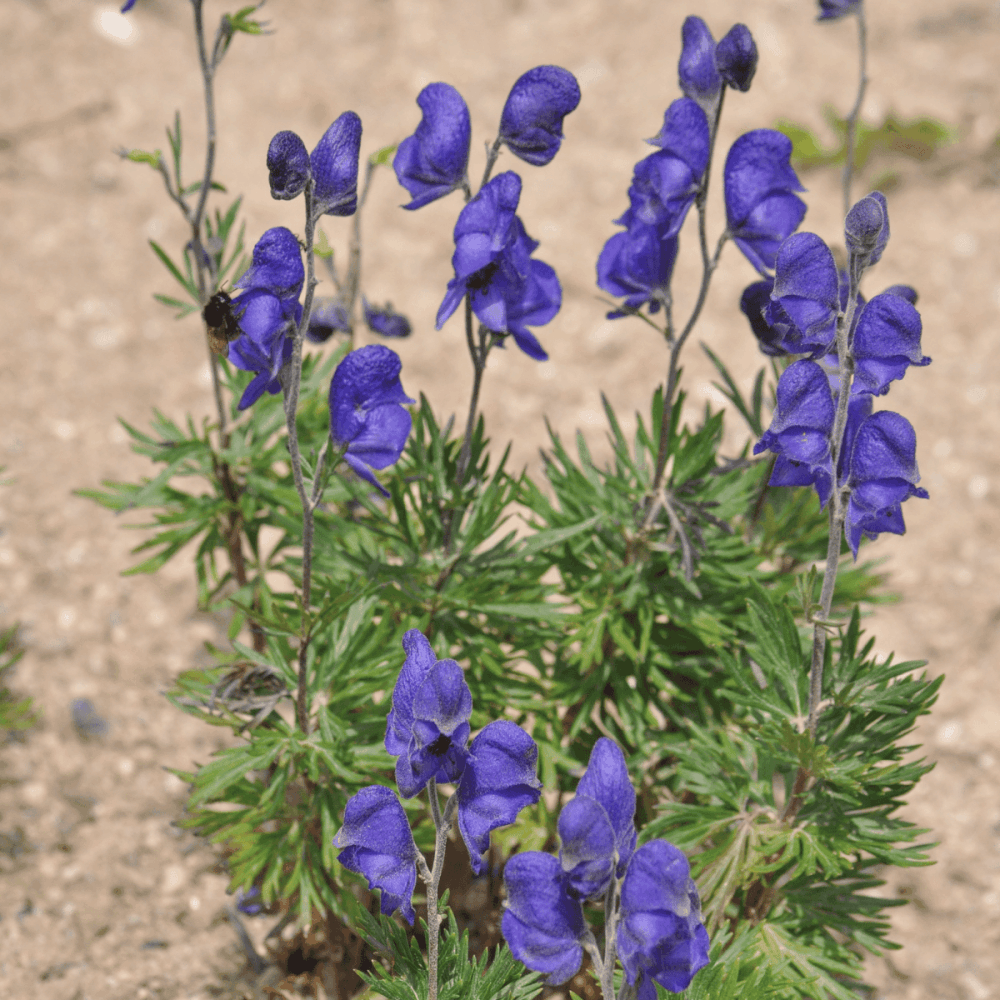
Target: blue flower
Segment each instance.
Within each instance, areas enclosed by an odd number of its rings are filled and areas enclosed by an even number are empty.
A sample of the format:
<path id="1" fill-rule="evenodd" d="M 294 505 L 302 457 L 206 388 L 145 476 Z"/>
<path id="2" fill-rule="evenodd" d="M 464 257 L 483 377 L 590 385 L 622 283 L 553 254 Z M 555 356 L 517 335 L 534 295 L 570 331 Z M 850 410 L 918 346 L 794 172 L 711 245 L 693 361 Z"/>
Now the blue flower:
<path id="1" fill-rule="evenodd" d="M 527 326 L 547 324 L 561 307 L 561 289 L 554 271 L 548 264 L 530 258 L 539 243 L 529 237 L 516 213 L 522 183 L 516 173 L 505 172 L 492 179 L 461 211 L 454 232 L 456 247 L 452 260 L 456 276 L 450 280 L 437 315 L 436 325 L 439 330 L 465 297 L 469 294 L 473 311 L 484 326 L 495 333 L 512 335 L 520 348 L 536 360 L 547 360 L 547 355 Z"/>
<path id="2" fill-rule="evenodd" d="M 128 0 L 121 6 L 120 13 L 124 14 L 130 11 L 134 6 L 137 0 Z"/>
<path id="3" fill-rule="evenodd" d="M 329 400 L 332 439 L 337 446 L 346 448 L 344 458 L 357 475 L 377 488 L 386 496 L 390 496 L 374 476 L 373 469 L 383 469 L 396 462 L 401 454 L 412 425 L 411 416 L 402 404 L 416 402 L 405 394 L 400 381 L 401 361 L 395 352 L 381 345 L 370 345 L 349 353 L 339 364 L 331 381 Z"/>
<path id="4" fill-rule="evenodd" d="M 578 784 L 576 795 L 560 812 L 558 830 L 561 842 L 560 861 L 572 891 L 582 898 L 597 899 L 606 894 L 613 876 L 622 877 L 635 850 L 636 836 L 634 821 L 636 797 L 621 749 L 610 739 L 602 737 L 595 744 L 586 771 Z"/>
<path id="5" fill-rule="evenodd" d="M 744 24 L 736 23 L 720 41 L 715 49 L 715 62 L 722 81 L 731 88 L 744 92 L 749 90 L 758 63 L 758 52 L 751 33 Z"/>
<path id="6" fill-rule="evenodd" d="M 485 868 L 484 854 L 488 852 L 490 831 L 514 822 L 522 809 L 537 802 L 540 797 L 541 784 L 537 777 L 537 746 L 529 734 L 509 720 L 499 720 L 490 723 L 474 738 L 469 746 L 467 764 L 458 787 L 458 826 L 469 852 L 473 872 L 478 876 Z"/>
<path id="7" fill-rule="evenodd" d="M 402 638 L 406 658 L 393 691 L 392 708 L 388 716 L 385 743 L 386 751 L 397 758 L 396 777 L 401 794 L 408 798 L 418 793 L 431 780 L 457 783 L 458 827 L 469 851 L 474 874 L 482 873 L 491 830 L 513 822 L 522 808 L 538 801 L 541 787 L 536 775 L 537 747 L 529 735 L 509 720 L 490 722 L 467 747 L 472 701 L 460 667 L 454 660 L 437 660 L 425 635 L 413 628 Z"/>
<path id="8" fill-rule="evenodd" d="M 806 212 L 806 204 L 792 192 L 804 190 L 789 162 L 792 149 L 791 140 L 779 132 L 767 128 L 745 133 L 734 142 L 728 153 L 724 170 L 724 193 L 729 233 L 749 261 L 764 277 L 774 265 L 779 246 L 800 224 Z"/>
<path id="9" fill-rule="evenodd" d="M 471 138 L 471 123 L 468 109 L 464 100 L 456 89 L 448 84 L 439 82 L 426 85 L 416 99 L 423 114 L 415 133 L 400 143 L 392 163 L 399 183 L 409 191 L 412 199 L 404 208 L 414 210 L 465 185 Z"/>
<path id="10" fill-rule="evenodd" d="M 687 859 L 679 849 L 661 838 L 646 843 L 636 851 L 626 871 L 621 891 L 621 908 L 617 936 L 618 953 L 628 984 L 638 985 L 637 1000 L 656 1000 L 655 982 L 674 992 L 681 992 L 688 987 L 696 972 L 708 964 L 709 938 L 700 916 L 700 902 Z"/>
<path id="11" fill-rule="evenodd" d="M 769 450 L 778 455 L 769 485 L 814 485 L 822 506 L 827 503 L 833 486 L 832 453 L 830 443 L 835 416 L 835 402 L 828 378 L 822 367 L 814 361 L 803 360 L 792 363 L 781 375 L 776 390 L 776 405 L 771 425 L 754 448 L 754 455 Z"/>
<path id="12" fill-rule="evenodd" d="M 704 112 L 693 100 L 682 98 L 671 104 L 666 113 L 661 131 L 650 142 L 662 149 L 642 160 L 635 167 L 629 191 L 630 207 L 615 223 L 627 227 L 637 222 L 658 227 L 663 237 L 675 236 L 680 229 L 688 211 L 701 186 L 709 158 L 710 128 Z"/>
<path id="13" fill-rule="evenodd" d="M 236 904 L 235 908 L 239 911 L 250 916 L 254 916 L 262 912 L 263 906 L 261 899 L 261 892 L 259 886 L 251 886 L 249 890 L 238 889 L 236 896 Z"/>
<path id="14" fill-rule="evenodd" d="M 403 644 L 406 657 L 392 693 L 392 708 L 388 715 L 385 742 L 387 752 L 396 757 L 396 783 L 404 798 L 412 797 L 422 790 L 431 778 L 444 782 L 456 782 L 464 772 L 469 752 L 466 748 L 470 732 L 469 721 L 472 708 L 471 694 L 458 664 L 453 659 L 437 660 L 426 637 L 416 628 L 405 633 Z"/>
<path id="15" fill-rule="evenodd" d="M 888 532 L 901 535 L 906 532 L 900 505 L 911 496 L 929 498 L 927 491 L 915 485 L 920 478 L 915 457 L 916 438 L 912 426 L 902 415 L 889 411 L 879 411 L 868 416 L 859 427 L 851 443 L 847 484 L 851 491 L 846 514 L 845 532 L 855 559 L 862 535 L 874 540 L 879 533 Z"/>
<path id="16" fill-rule="evenodd" d="M 922 323 L 919 313 L 907 298 L 895 291 L 889 290 L 874 297 L 861 308 L 853 335 L 852 350 L 856 365 L 852 392 L 863 392 L 879 395 L 887 393 L 891 381 L 902 378 L 909 366 L 926 366 L 932 359 L 922 355 L 921 346 Z"/>
<path id="17" fill-rule="evenodd" d="M 556 858 L 548 854 L 533 851 L 515 855 L 507 861 L 504 872 L 507 901 L 501 924 L 501 930 L 513 955 L 530 969 L 545 974 L 548 985 L 557 985 L 570 979 L 580 968 L 583 957 L 582 941 L 588 931 L 580 899 L 570 894 L 567 880 Z"/>
<path id="18" fill-rule="evenodd" d="M 828 20 L 839 19 L 857 11 L 862 0 L 819 0 L 821 12 L 816 20 Z"/>
<path id="19" fill-rule="evenodd" d="M 563 136 L 563 118 L 578 106 L 581 95 L 579 86 L 572 73 L 557 66 L 545 65 L 530 69 L 516 81 L 507 98 L 501 116 L 498 138 L 519 158 L 535 166 L 547 165 L 559 150 Z"/>
<path id="20" fill-rule="evenodd" d="M 257 401 L 265 391 L 274 394 L 282 391 L 278 375 L 291 356 L 293 344 L 292 335 L 302 315 L 302 307 L 298 300 L 304 280 L 304 270 L 298 241 L 288 228 L 276 227 L 265 232 L 254 247 L 251 265 L 234 285 L 244 292 L 233 299 L 231 309 L 243 334 L 229 345 L 228 358 L 235 367 L 256 373 L 241 397 L 237 408 L 244 410 Z"/>
<path id="21" fill-rule="evenodd" d="M 740 308 L 748 320 L 761 352 L 772 357 L 781 357 L 788 353 L 782 345 L 783 337 L 788 327 L 781 324 L 773 325 L 765 318 L 765 311 L 771 304 L 771 295 L 774 285 L 774 278 L 767 278 L 747 285 L 740 299 Z"/>
<path id="22" fill-rule="evenodd" d="M 334 846 L 341 849 L 338 859 L 344 867 L 366 877 L 370 889 L 381 889 L 380 909 L 383 915 L 389 915 L 399 909 L 412 927 L 415 917 L 412 900 L 417 874 L 417 851 L 405 813 L 395 794 L 388 788 L 372 785 L 363 788 L 349 800 L 346 807 L 343 826 L 333 840 Z"/>
<path id="23" fill-rule="evenodd" d="M 85 739 L 100 737 L 106 735 L 109 730 L 108 721 L 99 714 L 91 700 L 83 698 L 74 700 L 71 704 L 71 714 L 73 726 L 79 736 Z"/>
<path id="24" fill-rule="evenodd" d="M 835 341 L 838 315 L 841 302 L 841 288 L 837 268 L 832 253 L 820 237 L 812 233 L 798 233 L 785 240 L 778 251 L 775 263 L 775 276 L 770 305 L 766 308 L 765 317 L 767 322 L 782 329 L 781 346 L 789 353 L 798 354 L 808 353 L 815 357 L 825 355 Z"/>
<path id="25" fill-rule="evenodd" d="M 304 189 L 310 177 L 310 163 L 309 156 L 303 141 L 295 132 L 287 130 L 276 134 L 270 142 L 266 160 L 269 172 L 269 184 L 272 197 L 278 200 L 288 200 L 296 198 Z"/>
<path id="26" fill-rule="evenodd" d="M 597 261 L 597 285 L 615 297 L 624 297 L 624 309 L 608 312 L 607 318 L 612 319 L 627 315 L 629 310 L 634 310 L 648 304 L 650 314 L 655 314 L 669 298 L 672 273 L 678 249 L 678 237 L 664 237 L 656 227 L 636 224 L 624 232 L 615 234 L 606 243 Z"/>
<path id="27" fill-rule="evenodd" d="M 389 302 L 383 307 L 371 306 L 366 299 L 362 297 L 363 310 L 366 324 L 371 331 L 386 337 L 397 338 L 404 338 L 410 336 L 412 329 L 410 322 L 407 317 L 394 311 Z"/>
<path id="28" fill-rule="evenodd" d="M 313 205 L 315 213 L 339 216 L 349 216 L 355 213 L 357 206 L 357 188 L 362 122 L 354 111 L 347 111 L 338 117 L 325 132 L 310 155 L 310 168 L 314 182 Z"/>
<path id="29" fill-rule="evenodd" d="M 695 101 L 708 113 L 714 113 L 722 90 L 722 79 L 717 68 L 715 55 L 716 47 L 712 34 L 704 20 L 696 16 L 687 16 L 682 27 L 682 50 L 678 67 L 679 86 L 685 95 Z"/>

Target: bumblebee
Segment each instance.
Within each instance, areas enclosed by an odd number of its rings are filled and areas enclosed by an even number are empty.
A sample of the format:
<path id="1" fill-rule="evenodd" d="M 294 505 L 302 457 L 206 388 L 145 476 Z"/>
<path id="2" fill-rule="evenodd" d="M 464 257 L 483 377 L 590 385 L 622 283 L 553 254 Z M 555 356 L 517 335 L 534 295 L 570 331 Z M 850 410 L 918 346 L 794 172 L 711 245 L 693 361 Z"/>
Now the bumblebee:
<path id="1" fill-rule="evenodd" d="M 211 298 L 202 311 L 202 316 L 206 326 L 209 345 L 215 353 L 222 355 L 227 353 L 229 343 L 241 336 L 242 332 L 233 310 L 232 300 L 227 291 L 218 291 Z"/>

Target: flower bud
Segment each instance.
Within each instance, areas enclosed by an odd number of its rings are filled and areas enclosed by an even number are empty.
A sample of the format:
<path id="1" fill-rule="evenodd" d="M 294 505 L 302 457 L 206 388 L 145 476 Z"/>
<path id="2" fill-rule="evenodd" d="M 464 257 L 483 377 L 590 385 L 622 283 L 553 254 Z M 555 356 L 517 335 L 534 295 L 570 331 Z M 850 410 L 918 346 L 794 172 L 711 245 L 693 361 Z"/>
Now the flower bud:
<path id="1" fill-rule="evenodd" d="M 748 91 L 757 67 L 758 57 L 757 49 L 751 33 L 744 24 L 739 23 L 734 25 L 718 44 L 715 51 L 716 66 L 723 82 L 731 88 L 744 92 Z"/>
<path id="2" fill-rule="evenodd" d="M 293 131 L 286 130 L 276 134 L 270 142 L 267 154 L 267 164 L 269 172 L 269 182 L 272 197 L 278 200 L 288 200 L 296 198 L 304 189 L 310 175 L 309 155 L 301 138 Z"/>
<path id="3" fill-rule="evenodd" d="M 845 237 L 848 250 L 853 257 L 859 258 L 863 266 L 870 266 L 878 262 L 886 246 L 889 236 L 889 225 L 886 200 L 882 192 L 872 192 L 855 204 L 848 214 L 845 223 Z"/>

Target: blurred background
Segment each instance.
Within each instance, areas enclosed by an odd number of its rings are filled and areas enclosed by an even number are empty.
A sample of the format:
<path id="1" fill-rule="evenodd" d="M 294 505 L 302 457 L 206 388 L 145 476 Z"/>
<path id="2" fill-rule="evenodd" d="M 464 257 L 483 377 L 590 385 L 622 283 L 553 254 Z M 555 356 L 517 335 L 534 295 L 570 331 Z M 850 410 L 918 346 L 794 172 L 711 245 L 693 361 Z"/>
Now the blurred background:
<path id="1" fill-rule="evenodd" d="M 224 914 L 226 878 L 216 851 L 175 829 L 186 787 L 164 769 L 202 764 L 229 737 L 178 713 L 160 695 L 178 672 L 199 661 L 203 641 L 220 638 L 220 623 L 196 611 L 192 564 L 180 556 L 156 577 L 122 578 L 141 533 L 70 491 L 147 473 L 115 418 L 144 427 L 154 406 L 172 417 L 211 418 L 210 382 L 203 335 L 195 316 L 179 322 L 151 294 L 176 292 L 146 240 L 177 253 L 187 234 L 153 170 L 118 159 L 116 148 L 167 149 L 164 127 L 181 112 L 188 180 L 198 177 L 204 152 L 202 94 L 188 2 L 141 0 L 127 17 L 91 0 L 4 0 L 0 61 L 0 301 L 5 326 L 0 381 L 0 627 L 14 626 L 24 655 L 3 682 L 39 709 L 39 723 L 0 748 L 0 995 L 65 1000 L 223 996 L 245 960 Z M 584 96 L 553 164 L 536 169 L 503 154 L 496 169 L 516 168 L 525 180 L 520 214 L 563 283 L 564 309 L 538 336 L 551 358 L 541 365 L 512 347 L 491 355 L 482 401 L 490 436 L 536 473 L 547 420 L 565 437 L 581 429 L 599 458 L 607 454 L 600 392 L 607 394 L 628 433 L 667 368 L 659 335 L 635 318 L 608 322 L 595 283 L 595 260 L 625 206 L 631 171 L 676 96 L 681 22 L 696 11 L 719 39 L 738 19 L 752 29 L 761 57 L 751 92 L 727 96 L 710 198 L 710 239 L 724 224 L 718 183 L 725 150 L 743 130 L 795 122 L 809 212 L 802 228 L 843 243 L 836 133 L 829 116 L 847 114 L 857 85 L 855 21 L 817 24 L 815 0 L 703 0 L 695 7 L 638 0 L 275 0 L 263 10 L 273 34 L 235 40 L 217 79 L 219 148 L 216 177 L 243 200 L 249 245 L 269 226 L 301 227 L 300 205 L 270 200 L 263 156 L 274 132 L 292 128 L 311 147 L 338 114 L 352 108 L 364 121 L 362 157 L 411 133 L 420 119 L 415 96 L 429 81 L 446 80 L 465 96 L 474 123 L 470 177 L 478 179 L 510 85 L 527 68 L 553 62 L 576 73 Z M 913 1000 L 1000 997 L 1000 538 L 1000 77 L 1000 4 L 885 0 L 869 4 L 869 86 L 862 112 L 868 146 L 855 197 L 877 186 L 887 194 L 893 238 L 863 290 L 869 295 L 898 282 L 918 288 L 929 366 L 894 386 L 891 405 L 913 421 L 928 502 L 906 504 L 907 534 L 872 546 L 901 602 L 881 607 L 866 623 L 880 650 L 948 674 L 936 712 L 917 728 L 922 753 L 939 762 L 904 811 L 938 843 L 935 867 L 887 873 L 887 893 L 912 902 L 892 914 L 900 951 L 868 963 L 876 997 Z M 458 316 L 436 333 L 433 320 L 448 280 L 459 194 L 409 214 L 391 170 L 377 173 L 364 219 L 363 289 L 370 302 L 390 301 L 413 322 L 413 337 L 397 344 L 408 394 L 426 393 L 440 416 L 465 413 L 472 376 Z M 737 300 L 755 272 L 729 245 L 684 362 L 689 418 L 722 401 L 697 341 L 706 341 L 747 388 L 762 362 Z M 675 278 L 676 315 L 687 314 L 701 267 L 689 218 Z M 333 219 L 323 228 L 343 261 L 350 222 Z M 737 454 L 747 437 L 737 418 L 727 421 L 727 448 Z M 228 8 L 208 2 L 209 26 Z M 72 703 L 89 699 L 98 721 Z"/>

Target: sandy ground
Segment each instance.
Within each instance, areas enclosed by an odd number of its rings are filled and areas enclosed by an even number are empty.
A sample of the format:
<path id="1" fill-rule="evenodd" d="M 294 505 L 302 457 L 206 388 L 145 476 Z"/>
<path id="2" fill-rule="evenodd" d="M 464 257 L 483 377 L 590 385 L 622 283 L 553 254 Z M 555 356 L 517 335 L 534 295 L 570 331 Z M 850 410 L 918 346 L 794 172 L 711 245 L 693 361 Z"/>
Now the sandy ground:
<path id="1" fill-rule="evenodd" d="M 116 416 L 143 426 L 153 404 L 173 416 L 210 413 L 204 344 L 194 319 L 179 324 L 149 296 L 171 289 L 145 239 L 177 248 L 184 234 L 152 171 L 116 159 L 116 146 L 166 147 L 163 128 L 178 107 L 188 128 L 191 178 L 200 163 L 200 88 L 189 30 L 189 6 L 179 0 L 140 0 L 127 42 L 101 29 L 101 15 L 115 8 L 83 0 L 3 0 L 0 46 L 0 295 L 5 341 L 0 368 L 0 459 L 10 480 L 0 490 L 0 624 L 20 622 L 27 651 L 12 684 L 42 709 L 41 725 L 0 752 L 0 997 L 47 1000 L 207 997 L 243 963 L 224 911 L 226 880 L 213 849 L 176 830 L 185 787 L 162 769 L 204 762 L 226 736 L 176 712 L 160 694 L 218 632 L 217 622 L 196 613 L 191 567 L 180 560 L 154 578 L 121 578 L 138 537 L 113 516 L 70 492 L 108 478 L 135 479 L 149 468 L 129 451 Z M 874 163 L 866 180 L 891 167 L 900 177 L 889 198 L 893 240 L 867 291 L 906 281 L 919 289 L 930 368 L 912 371 L 891 400 L 917 427 L 921 468 L 932 500 L 907 504 L 908 537 L 878 543 L 902 601 L 870 619 L 881 651 L 930 661 L 931 672 L 948 674 L 936 712 L 917 733 L 937 765 L 905 812 L 939 841 L 931 868 L 889 874 L 889 891 L 912 901 L 892 917 L 902 950 L 868 967 L 880 997 L 910 1000 L 1000 997 L 1000 717 L 998 549 L 1000 340 L 999 7 L 932 0 L 885 0 L 871 5 L 871 76 L 864 117 L 929 115 L 958 129 L 958 142 L 926 164 Z M 300 225 L 299 208 L 269 199 L 263 151 L 276 130 L 294 128 L 310 147 L 334 117 L 352 107 L 365 121 L 363 155 L 410 133 L 419 119 L 414 96 L 427 81 L 446 80 L 463 92 L 473 117 L 475 176 L 511 82 L 532 65 L 555 62 L 577 72 L 584 94 L 558 158 L 544 171 L 502 159 L 525 176 L 522 217 L 564 282 L 565 308 L 539 336 L 552 358 L 541 366 L 514 349 L 500 354 L 485 383 L 484 406 L 494 441 L 513 440 L 516 463 L 534 462 L 546 414 L 564 434 L 580 427 L 599 445 L 601 388 L 623 414 L 643 407 L 666 364 L 656 336 L 636 320 L 607 324 L 593 284 L 594 260 L 623 208 L 632 165 L 675 96 L 679 25 L 693 7 L 645 0 L 276 0 L 266 8 L 277 32 L 263 39 L 238 38 L 219 79 L 220 179 L 245 197 L 250 238 L 273 224 Z M 470 376 L 457 320 L 435 334 L 432 320 L 447 280 L 457 196 L 412 214 L 398 210 L 404 194 L 387 172 L 378 178 L 366 219 L 366 294 L 391 300 L 415 322 L 413 339 L 400 345 L 407 391 L 427 393 L 442 414 L 465 406 Z M 728 100 L 720 147 L 744 130 L 791 118 L 821 129 L 824 102 L 846 110 L 853 94 L 853 25 L 816 25 L 812 0 L 703 0 L 697 9 L 719 37 L 738 18 L 750 25 L 761 50 L 753 91 Z M 730 246 L 699 332 L 748 384 L 759 360 L 735 301 L 753 272 Z M 834 175 L 812 173 L 806 227 L 837 241 L 839 198 Z M 84 743 L 71 725 L 70 701 L 85 696 L 111 724 L 107 737 Z M 686 365 L 694 406 L 715 395 L 705 363 L 693 349 Z M 674 284 L 683 298 L 696 277 L 689 257 Z M 327 232 L 343 249 L 347 225 L 335 222 Z"/>

